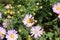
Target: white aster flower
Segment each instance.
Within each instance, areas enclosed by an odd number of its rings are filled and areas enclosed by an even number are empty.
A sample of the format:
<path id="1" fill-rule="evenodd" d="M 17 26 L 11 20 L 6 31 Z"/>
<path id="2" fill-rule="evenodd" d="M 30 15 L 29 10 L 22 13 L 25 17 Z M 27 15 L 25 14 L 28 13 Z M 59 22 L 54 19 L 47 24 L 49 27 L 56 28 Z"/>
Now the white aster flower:
<path id="1" fill-rule="evenodd" d="M 60 3 L 56 3 L 58 4 L 53 5 L 52 10 L 53 8 L 53 12 L 57 13 L 55 14 L 60 14 Z"/>
<path id="2" fill-rule="evenodd" d="M 4 7 L 7 9 L 9 9 L 11 5 L 12 4 L 9 4 Z"/>
<path id="3" fill-rule="evenodd" d="M 26 27 L 31 27 L 34 23 L 34 16 L 33 18 L 31 14 L 28 14 L 24 17 L 23 22 L 25 26 L 26 24 Z"/>
<path id="4" fill-rule="evenodd" d="M 36 26 L 31 28 L 31 32 L 29 32 L 33 35 L 30 35 L 35 37 L 33 38 L 37 38 L 40 37 L 43 33 L 43 31 L 40 26 Z"/>
<path id="5" fill-rule="evenodd" d="M 7 40 L 17 40 L 18 36 L 17 31 L 15 30 L 10 30 L 8 31 L 6 36 Z"/>
<path id="6" fill-rule="evenodd" d="M 7 28 L 7 22 L 3 22 L 3 24 L 2 24 L 4 28 Z"/>
<path id="7" fill-rule="evenodd" d="M 6 30 L 4 28 L 0 27 L 0 39 L 3 39 L 5 34 L 6 34 Z"/>

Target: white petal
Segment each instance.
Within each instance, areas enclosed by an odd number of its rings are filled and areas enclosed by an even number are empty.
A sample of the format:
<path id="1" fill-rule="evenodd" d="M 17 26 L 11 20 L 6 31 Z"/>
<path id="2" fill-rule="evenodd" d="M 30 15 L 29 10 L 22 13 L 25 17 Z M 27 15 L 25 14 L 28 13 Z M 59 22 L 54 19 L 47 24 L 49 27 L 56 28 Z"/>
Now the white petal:
<path id="1" fill-rule="evenodd" d="M 38 35 L 36 34 L 33 36 L 36 38 L 38 38 Z"/>
<path id="2" fill-rule="evenodd" d="M 30 18 L 33 16 L 30 14 L 29 17 Z"/>

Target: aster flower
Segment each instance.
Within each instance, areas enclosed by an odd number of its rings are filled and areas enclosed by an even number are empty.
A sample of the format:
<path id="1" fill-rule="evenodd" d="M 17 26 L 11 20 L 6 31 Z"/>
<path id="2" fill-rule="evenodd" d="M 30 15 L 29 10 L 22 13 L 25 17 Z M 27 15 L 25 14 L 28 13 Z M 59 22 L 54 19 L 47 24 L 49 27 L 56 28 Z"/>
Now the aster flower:
<path id="1" fill-rule="evenodd" d="M 11 5 L 12 4 L 9 4 L 4 7 L 7 9 L 9 9 Z"/>
<path id="2" fill-rule="evenodd" d="M 10 9 L 8 8 L 11 6 L 7 5 L 5 7 L 6 9 Z"/>
<path id="3" fill-rule="evenodd" d="M 0 21 L 2 18 L 2 13 L 0 11 Z"/>
<path id="4" fill-rule="evenodd" d="M 6 34 L 6 30 L 4 28 L 0 27 L 0 39 L 3 39 L 5 34 Z"/>
<path id="5" fill-rule="evenodd" d="M 25 26 L 26 24 L 26 27 L 31 27 L 34 23 L 34 16 L 33 18 L 31 14 L 28 14 L 24 17 L 23 22 Z"/>
<path id="6" fill-rule="evenodd" d="M 6 28 L 8 24 L 6 23 L 8 22 L 3 22 L 3 24 L 2 24 L 4 28 Z"/>
<path id="7" fill-rule="evenodd" d="M 31 28 L 31 32 L 29 32 L 33 35 L 30 35 L 35 37 L 33 38 L 37 38 L 40 37 L 43 33 L 43 31 L 40 26 L 36 26 Z"/>
<path id="8" fill-rule="evenodd" d="M 56 3 L 58 4 L 53 5 L 52 10 L 53 8 L 53 12 L 57 13 L 55 14 L 60 14 L 60 3 Z"/>
<path id="9" fill-rule="evenodd" d="M 6 35 L 7 40 L 17 40 L 18 36 L 17 31 L 15 30 L 9 30 Z"/>

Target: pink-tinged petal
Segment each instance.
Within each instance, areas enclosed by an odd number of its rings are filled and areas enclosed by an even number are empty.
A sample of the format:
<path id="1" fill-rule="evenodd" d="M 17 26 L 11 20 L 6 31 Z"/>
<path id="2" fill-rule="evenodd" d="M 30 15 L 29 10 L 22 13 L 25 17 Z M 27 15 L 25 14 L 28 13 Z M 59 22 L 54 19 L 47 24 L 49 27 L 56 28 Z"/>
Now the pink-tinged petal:
<path id="1" fill-rule="evenodd" d="M 18 38 L 18 34 L 15 34 L 15 38 Z"/>
<path id="2" fill-rule="evenodd" d="M 41 28 L 39 25 L 34 28 L 40 30 Z"/>
<path id="3" fill-rule="evenodd" d="M 9 6 L 4 7 L 7 9 L 9 9 Z"/>
<path id="4" fill-rule="evenodd" d="M 24 25 L 26 25 L 28 23 L 25 21 L 23 21 Z"/>
<path id="5" fill-rule="evenodd" d="M 10 30 L 6 33 L 10 34 L 15 33 L 16 35 L 17 31 L 15 30 Z"/>
<path id="6" fill-rule="evenodd" d="M 33 26 L 31 29 L 31 31 L 34 31 L 35 30 Z"/>
<path id="7" fill-rule="evenodd" d="M 42 29 L 40 32 L 39 30 L 39 34 L 43 34 L 43 33 Z"/>
<path id="8" fill-rule="evenodd" d="M 24 19 L 29 18 L 29 14 L 27 14 Z"/>
<path id="9" fill-rule="evenodd" d="M 11 5 L 12 4 L 9 4 L 4 7 L 7 9 L 9 9 Z"/>
<path id="10" fill-rule="evenodd" d="M 55 4 L 58 6 L 60 6 L 60 3 Z"/>
<path id="11" fill-rule="evenodd" d="M 33 32 L 29 32 L 32 34 L 33 34 Z"/>
<path id="12" fill-rule="evenodd" d="M 6 34 L 6 38 L 9 38 L 9 36 L 10 35 Z"/>
<path id="13" fill-rule="evenodd" d="M 29 32 L 32 34 L 35 34 L 34 31 Z"/>
<path id="14" fill-rule="evenodd" d="M 35 34 L 30 35 L 33 36 Z"/>
<path id="15" fill-rule="evenodd" d="M 36 34 L 35 33 L 34 38 L 38 38 L 38 35 Z"/>
<path id="16" fill-rule="evenodd" d="M 30 14 L 29 17 L 30 18 L 33 16 Z"/>
<path id="17" fill-rule="evenodd" d="M 30 27 L 35 23 L 29 23 L 25 26 Z"/>
<path id="18" fill-rule="evenodd" d="M 6 28 L 8 24 L 6 23 L 8 22 L 3 22 L 3 24 L 2 24 L 4 28 Z"/>
<path id="19" fill-rule="evenodd" d="M 31 26 L 33 25 L 33 23 L 29 23 L 26 25 Z"/>

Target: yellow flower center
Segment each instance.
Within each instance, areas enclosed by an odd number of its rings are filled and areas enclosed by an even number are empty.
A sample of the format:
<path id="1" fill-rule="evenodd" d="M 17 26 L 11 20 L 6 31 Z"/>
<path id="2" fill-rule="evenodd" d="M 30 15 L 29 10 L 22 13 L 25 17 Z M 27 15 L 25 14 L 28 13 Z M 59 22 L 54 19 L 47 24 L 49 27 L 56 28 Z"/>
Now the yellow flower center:
<path id="1" fill-rule="evenodd" d="M 60 10 L 60 6 L 58 6 L 57 5 L 56 10 Z"/>
<path id="2" fill-rule="evenodd" d="M 29 24 L 31 22 L 30 18 L 28 18 L 27 21 Z"/>
<path id="3" fill-rule="evenodd" d="M 10 37 L 13 38 L 15 37 L 14 34 L 11 34 Z"/>
<path id="4" fill-rule="evenodd" d="M 32 23 L 34 20 L 35 19 L 28 18 L 27 21 L 28 23 Z"/>
<path id="5" fill-rule="evenodd" d="M 38 32 L 38 30 L 33 31 L 35 32 L 36 35 Z"/>
<path id="6" fill-rule="evenodd" d="M 1 37 L 3 35 L 1 31 L 0 34 Z"/>

